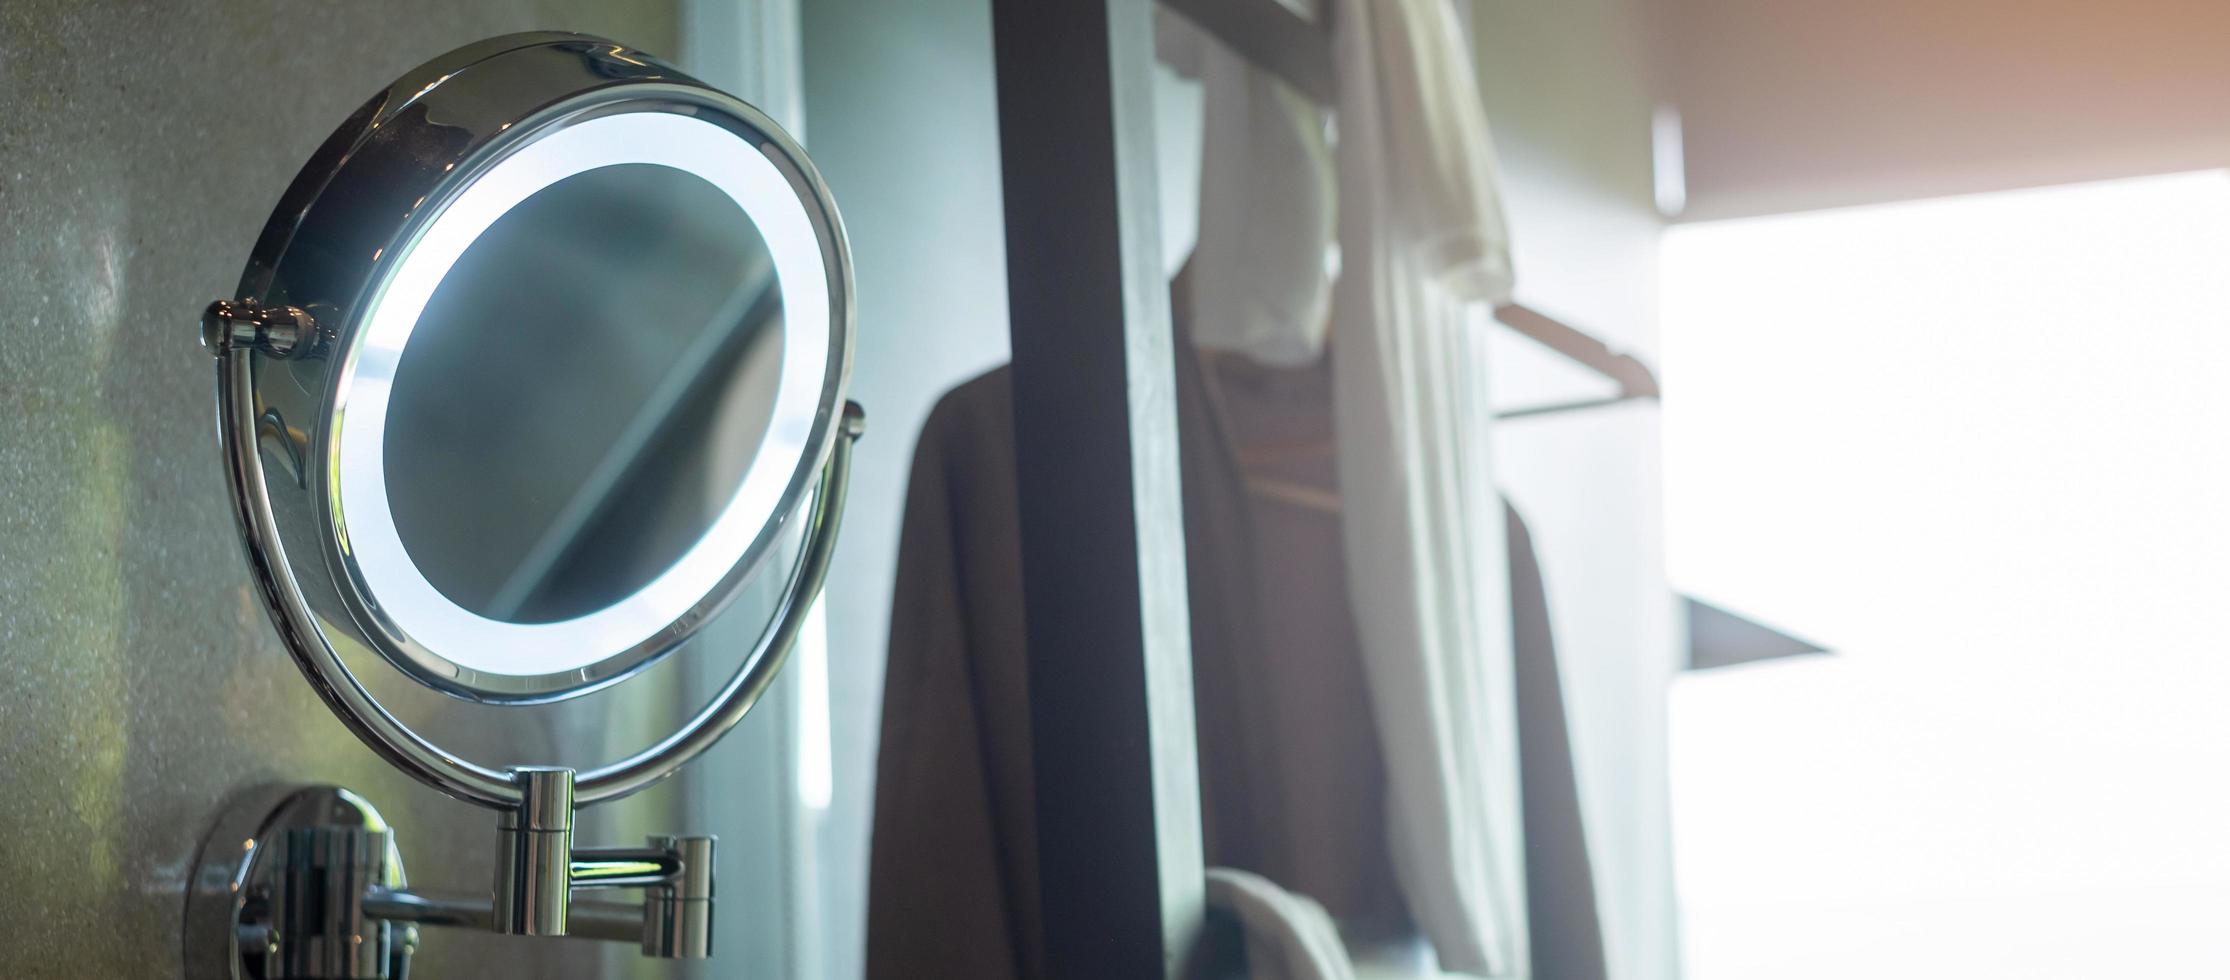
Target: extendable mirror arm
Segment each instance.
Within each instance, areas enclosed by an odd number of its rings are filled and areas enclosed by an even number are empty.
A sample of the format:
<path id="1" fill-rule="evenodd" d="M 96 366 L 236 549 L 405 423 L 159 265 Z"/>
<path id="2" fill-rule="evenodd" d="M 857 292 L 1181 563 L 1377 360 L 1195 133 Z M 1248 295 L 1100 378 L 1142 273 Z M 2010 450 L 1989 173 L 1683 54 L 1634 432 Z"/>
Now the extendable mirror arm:
<path id="1" fill-rule="evenodd" d="M 230 879 L 189 902 L 189 919 L 200 919 L 199 903 L 232 923 L 227 949 L 189 955 L 196 962 L 262 961 L 267 980 L 405 980 L 421 926 L 472 928 L 507 934 L 638 942 L 645 956 L 694 960 L 711 955 L 716 840 L 708 836 L 653 836 L 643 848 L 585 848 L 574 845 L 574 817 L 579 807 L 624 796 L 669 775 L 734 727 L 776 674 L 797 639 L 807 609 L 821 590 L 833 551 L 849 475 L 853 443 L 864 430 L 864 413 L 847 403 L 843 423 L 811 507 L 802 551 L 774 620 L 734 677 L 683 730 L 629 760 L 604 768 L 599 796 L 578 795 L 575 769 L 545 766 L 512 766 L 499 774 L 517 801 L 498 807 L 496 870 L 487 898 L 414 891 L 404 884 L 400 858 L 384 822 L 368 803 L 340 789 L 304 790 L 295 806 L 247 807 L 208 841 L 201 876 Z M 641 904 L 573 900 L 575 890 L 642 889 Z"/>
<path id="2" fill-rule="evenodd" d="M 504 934 L 575 937 L 639 943 L 646 957 L 700 959 L 711 955 L 715 838 L 655 835 L 641 848 L 580 848 L 573 845 L 572 769 L 533 767 L 513 770 L 531 801 L 499 820 L 497 869 L 490 897 L 447 896 L 376 884 L 362 888 L 361 918 L 378 922 L 481 929 Z M 642 904 L 573 901 L 576 889 L 642 889 Z M 270 926 L 282 936 L 318 931 L 318 924 L 277 922 Z M 318 829 L 339 839 L 380 833 L 347 826 Z M 384 849 L 367 843 L 343 842 L 337 849 L 377 856 Z M 390 963 L 406 963 L 415 933 L 387 955 Z M 351 877 L 376 882 L 381 876 L 368 871 Z M 392 935 L 393 929 L 374 929 L 364 931 Z"/>

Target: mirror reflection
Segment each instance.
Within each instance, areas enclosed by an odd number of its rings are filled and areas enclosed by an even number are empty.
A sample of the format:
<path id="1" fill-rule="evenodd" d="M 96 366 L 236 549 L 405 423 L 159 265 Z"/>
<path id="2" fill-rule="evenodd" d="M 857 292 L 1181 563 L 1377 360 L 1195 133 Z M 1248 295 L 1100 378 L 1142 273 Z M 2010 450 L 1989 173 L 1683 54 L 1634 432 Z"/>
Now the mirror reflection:
<path id="1" fill-rule="evenodd" d="M 667 167 L 634 164 L 590 170 L 546 187 L 497 221 L 465 252 L 432 296 L 400 359 L 390 403 L 384 462 L 395 523 L 405 548 L 431 584 L 463 608 L 490 619 L 521 623 L 556 622 L 593 612 L 628 597 L 675 563 L 708 529 L 737 488 L 768 427 L 782 359 L 782 303 L 767 244 L 753 222 L 726 194 L 697 176 Z"/>

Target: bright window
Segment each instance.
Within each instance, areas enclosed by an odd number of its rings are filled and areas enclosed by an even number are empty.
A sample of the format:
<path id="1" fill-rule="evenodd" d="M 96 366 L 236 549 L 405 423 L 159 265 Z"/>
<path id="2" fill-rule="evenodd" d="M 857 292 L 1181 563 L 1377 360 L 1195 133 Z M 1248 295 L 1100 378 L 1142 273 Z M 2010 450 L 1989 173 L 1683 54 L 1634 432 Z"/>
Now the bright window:
<path id="1" fill-rule="evenodd" d="M 2210 172 L 1679 227 L 1667 232 L 1662 273 L 1668 558 L 1676 587 L 1830 646 L 1838 654 L 1689 675 L 1674 690 L 1672 752 L 1677 870 L 1689 980 L 1940 980 L 2230 976 L 2230 174 Z"/>

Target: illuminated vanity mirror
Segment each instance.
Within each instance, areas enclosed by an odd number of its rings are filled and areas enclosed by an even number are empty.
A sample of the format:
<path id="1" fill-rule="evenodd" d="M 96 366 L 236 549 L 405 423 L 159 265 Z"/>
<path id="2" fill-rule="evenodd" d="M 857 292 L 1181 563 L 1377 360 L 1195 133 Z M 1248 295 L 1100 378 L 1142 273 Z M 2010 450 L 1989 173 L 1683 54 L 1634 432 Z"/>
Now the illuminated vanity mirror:
<path id="1" fill-rule="evenodd" d="M 221 443 L 250 564 L 277 628 L 306 677 L 351 730 L 388 761 L 451 796 L 497 810 L 496 877 L 486 895 L 446 899 L 409 890 L 389 829 L 370 802 L 339 787 L 303 787 L 240 807 L 212 832 L 188 910 L 188 968 L 192 977 L 388 977 L 404 969 L 421 925 L 475 926 L 505 933 L 625 939 L 660 957 L 709 955 L 713 868 L 710 838 L 662 837 L 624 849 L 574 846 L 574 810 L 632 793 L 672 773 L 735 726 L 780 668 L 826 571 L 861 413 L 844 400 L 852 330 L 849 257 L 832 202 L 803 152 L 764 115 L 638 51 L 576 34 L 499 37 L 452 53 L 403 77 L 348 118 L 303 168 L 263 230 L 236 294 L 203 313 L 203 342 L 217 359 Z M 781 576 L 777 610 L 757 645 L 680 729 L 624 758 L 492 768 L 436 745 L 380 704 L 349 664 L 364 649 L 414 679 L 493 715 L 618 684 L 676 649 L 757 576 Z M 582 889 L 622 889 L 629 901 L 575 901 Z M 802 540 L 795 561 L 777 561 L 782 540 Z"/>

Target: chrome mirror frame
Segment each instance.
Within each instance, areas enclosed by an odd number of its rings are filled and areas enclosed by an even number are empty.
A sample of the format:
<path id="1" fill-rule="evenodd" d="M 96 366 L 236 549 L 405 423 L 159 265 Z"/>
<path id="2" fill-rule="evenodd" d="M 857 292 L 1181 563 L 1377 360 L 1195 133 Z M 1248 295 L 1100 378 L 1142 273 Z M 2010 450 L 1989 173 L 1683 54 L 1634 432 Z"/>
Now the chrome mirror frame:
<path id="1" fill-rule="evenodd" d="M 219 396 L 252 403 L 257 437 L 236 442 L 233 454 L 260 452 L 277 464 L 234 486 L 270 499 L 269 532 L 245 522 L 251 552 L 294 556 L 294 562 L 256 561 L 291 574 L 317 632 L 363 645 L 436 690 L 471 701 L 533 703 L 574 697 L 617 682 L 668 654 L 721 609 L 763 564 L 790 523 L 800 518 L 840 434 L 852 330 L 851 267 L 841 223 L 824 184 L 797 144 L 762 113 L 641 53 L 580 35 L 525 34 L 482 42 L 408 75 L 360 109 L 316 153 L 281 200 L 252 254 L 234 302 L 214 305 L 205 318 L 204 339 L 220 357 L 239 349 L 254 363 Z M 381 359 L 365 353 L 387 290 L 449 213 L 508 164 L 586 127 L 644 120 L 670 121 L 734 136 L 734 159 L 764 155 L 756 173 L 785 180 L 814 241 L 775 241 L 815 251 L 825 296 L 827 345 L 818 364 L 785 365 L 785 399 L 794 394 L 790 368 L 819 369 L 815 393 L 795 378 L 800 412 L 782 428 L 797 451 L 790 472 L 767 474 L 764 512 L 737 515 L 759 526 L 739 555 L 708 555 L 694 570 L 715 575 L 708 586 L 657 594 L 671 574 L 584 620 L 651 603 L 664 608 L 632 619 L 648 623 L 590 661 L 541 672 L 498 671 L 423 641 L 406 624 L 405 596 L 373 588 L 372 579 L 424 578 L 413 569 L 390 570 L 371 563 L 410 564 L 398 545 L 373 556 L 373 515 L 365 470 L 361 438 L 347 430 L 369 428 L 361 411 L 350 425 L 350 389 L 364 398 L 385 387 L 358 377 Z M 481 623 L 480 642 L 546 651 L 559 624 Z M 782 276 L 785 299 L 801 310 L 823 307 L 823 296 L 798 296 L 789 276 Z M 573 143 L 608 149 L 621 141 L 607 139 Z M 283 590 L 266 590 L 275 603 L 289 601 Z"/>
<path id="2" fill-rule="evenodd" d="M 647 955 L 701 956 L 710 954 L 711 839 L 660 836 L 647 848 L 573 848 L 573 811 L 635 793 L 672 774 L 738 724 L 780 671 L 826 578 L 863 413 L 845 399 L 853 335 L 852 268 L 841 222 L 827 189 L 799 146 L 763 113 L 640 52 L 582 34 L 532 33 L 495 38 L 457 50 L 406 75 L 358 109 L 304 166 L 262 231 L 234 298 L 209 305 L 202 318 L 202 342 L 216 359 L 219 436 L 234 509 L 255 582 L 283 642 L 313 688 L 354 734 L 383 759 L 449 796 L 498 810 L 498 874 L 491 898 L 439 899 L 402 888 L 399 862 L 370 805 L 334 787 L 303 791 L 315 805 L 249 806 L 220 822 L 197 869 L 186 924 L 229 922 L 223 945 L 187 936 L 189 949 L 231 951 L 197 960 L 194 976 L 212 976 L 223 959 L 235 978 L 304 969 L 372 970 L 379 956 L 306 968 L 305 941 L 341 948 L 370 936 L 415 935 L 415 926 L 471 924 L 510 934 L 640 937 Z M 566 670 L 512 674 L 464 664 L 417 640 L 371 586 L 349 530 L 339 470 L 352 381 L 383 291 L 451 207 L 505 162 L 576 126 L 631 115 L 684 118 L 734 137 L 736 153 L 756 153 L 801 208 L 826 302 L 826 338 L 809 407 L 794 420 L 795 462 L 774 476 L 772 503 L 738 553 L 715 555 L 711 584 L 646 636 Z M 419 682 L 466 701 L 516 706 L 572 698 L 624 680 L 674 650 L 728 604 L 793 530 L 803 541 L 769 625 L 733 674 L 680 729 L 631 755 L 582 772 L 558 766 L 487 767 L 444 749 L 406 725 L 372 695 L 343 657 L 344 647 L 368 648 Z M 340 859 L 350 863 L 347 921 L 294 922 L 248 893 L 289 894 L 332 886 Z M 641 908 L 594 905 L 569 913 L 575 888 L 644 888 Z M 305 872 L 287 855 L 316 853 L 323 864 Z M 237 828 L 262 827 L 242 855 Z M 772 242 L 785 301 L 795 297 Z"/>

